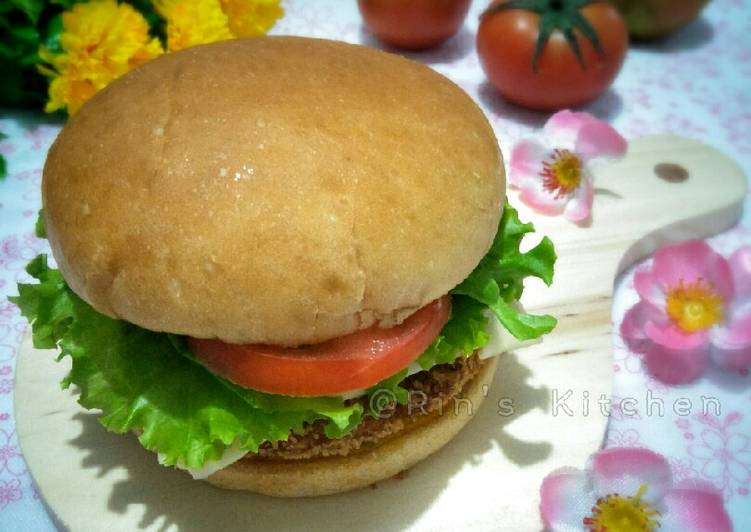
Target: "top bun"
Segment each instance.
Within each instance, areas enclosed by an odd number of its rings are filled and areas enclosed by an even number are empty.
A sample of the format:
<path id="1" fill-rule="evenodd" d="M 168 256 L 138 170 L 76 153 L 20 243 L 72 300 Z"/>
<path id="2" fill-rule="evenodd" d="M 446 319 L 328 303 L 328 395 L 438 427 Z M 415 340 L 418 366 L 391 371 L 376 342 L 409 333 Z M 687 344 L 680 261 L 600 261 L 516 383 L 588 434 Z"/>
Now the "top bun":
<path id="1" fill-rule="evenodd" d="M 340 42 L 294 37 L 266 37 L 219 42 L 164 55 L 125 75 L 100 92 L 67 123 L 50 150 L 43 175 L 43 200 L 46 228 L 55 258 L 70 288 L 100 312 L 150 329 L 232 342 L 295 345 L 318 342 L 379 323 L 388 327 L 458 285 L 480 261 L 494 239 L 505 193 L 503 164 L 496 139 L 483 113 L 460 88 L 428 67 L 392 54 Z"/>

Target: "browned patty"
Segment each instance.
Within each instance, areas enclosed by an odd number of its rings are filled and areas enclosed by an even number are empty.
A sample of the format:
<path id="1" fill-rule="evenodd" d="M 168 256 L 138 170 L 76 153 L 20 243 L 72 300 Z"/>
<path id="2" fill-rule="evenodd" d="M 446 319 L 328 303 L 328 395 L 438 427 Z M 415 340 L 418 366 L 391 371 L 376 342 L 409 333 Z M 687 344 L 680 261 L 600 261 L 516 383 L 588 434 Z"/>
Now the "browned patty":
<path id="1" fill-rule="evenodd" d="M 476 354 L 468 358 L 460 357 L 455 363 L 436 366 L 429 371 L 418 372 L 406 378 L 401 386 L 410 391 L 410 402 L 406 405 L 399 405 L 383 411 L 378 417 L 367 415 L 370 411 L 370 406 L 365 398 L 354 400 L 363 403 L 366 414 L 361 424 L 345 437 L 337 439 L 330 439 L 324 434 L 325 421 L 317 421 L 306 425 L 303 434 L 292 434 L 287 441 L 264 443 L 257 453 L 248 453 L 242 460 L 296 460 L 340 455 L 344 456 L 370 448 L 385 439 L 393 437 L 401 432 L 426 421 L 432 416 L 442 414 L 445 409 L 458 407 L 449 403 L 459 395 L 469 381 L 479 373 L 481 362 Z"/>

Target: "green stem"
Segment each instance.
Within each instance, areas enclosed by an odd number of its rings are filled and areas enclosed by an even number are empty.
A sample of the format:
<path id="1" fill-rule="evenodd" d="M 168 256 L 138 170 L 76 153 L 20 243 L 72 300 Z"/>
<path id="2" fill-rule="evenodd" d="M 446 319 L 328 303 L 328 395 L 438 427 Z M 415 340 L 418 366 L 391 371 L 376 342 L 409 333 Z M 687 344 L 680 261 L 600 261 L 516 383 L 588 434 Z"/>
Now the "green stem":
<path id="1" fill-rule="evenodd" d="M 503 11 L 519 9 L 533 12 L 540 15 L 539 30 L 532 62 L 533 71 L 538 72 L 538 61 L 552 33 L 557 30 L 562 33 L 572 51 L 575 55 L 582 69 L 586 70 L 587 66 L 584 61 L 575 30 L 579 31 L 592 45 L 601 57 L 605 56 L 597 31 L 580 11 L 584 7 L 590 4 L 601 2 L 603 0 L 510 0 L 510 1 L 491 5 L 481 16 L 481 18 L 492 16 Z"/>

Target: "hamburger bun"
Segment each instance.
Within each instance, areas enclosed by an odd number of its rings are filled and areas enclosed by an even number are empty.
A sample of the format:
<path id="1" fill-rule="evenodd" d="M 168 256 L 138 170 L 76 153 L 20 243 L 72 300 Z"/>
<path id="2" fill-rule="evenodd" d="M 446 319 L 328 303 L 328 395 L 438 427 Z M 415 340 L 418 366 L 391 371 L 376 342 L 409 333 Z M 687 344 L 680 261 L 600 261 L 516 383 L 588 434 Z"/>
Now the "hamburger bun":
<path id="1" fill-rule="evenodd" d="M 294 345 L 318 342 L 373 325 L 392 325 L 453 288 L 470 273 L 490 247 L 501 215 L 505 186 L 502 159 L 493 131 L 477 105 L 452 82 L 429 68 L 409 60 L 369 48 L 330 41 L 290 37 L 268 37 L 215 43 L 164 55 L 123 76 L 94 97 L 66 125 L 49 152 L 43 175 L 44 217 L 53 254 L 69 286 L 98 311 L 149 329 L 231 342 Z M 418 448 L 372 462 L 386 475 L 433 451 L 457 430 L 456 421 L 441 420 Z M 368 474 L 351 473 L 366 483 L 374 481 Z M 417 433 L 400 445 L 413 446 Z"/>
<path id="2" fill-rule="evenodd" d="M 446 444 L 473 418 L 464 408 L 457 413 L 451 404 L 440 414 L 429 415 L 422 419 L 418 414 L 410 427 L 389 440 L 355 454 L 314 459 L 269 461 L 261 460 L 241 460 L 209 476 L 207 480 L 212 484 L 225 489 L 247 490 L 278 497 L 302 497 L 332 494 L 365 487 L 398 474 L 437 451 Z M 468 400 L 475 413 L 485 397 L 483 385 L 491 385 L 497 364 L 497 356 L 482 361 L 479 373 L 468 383 L 458 397 Z"/>

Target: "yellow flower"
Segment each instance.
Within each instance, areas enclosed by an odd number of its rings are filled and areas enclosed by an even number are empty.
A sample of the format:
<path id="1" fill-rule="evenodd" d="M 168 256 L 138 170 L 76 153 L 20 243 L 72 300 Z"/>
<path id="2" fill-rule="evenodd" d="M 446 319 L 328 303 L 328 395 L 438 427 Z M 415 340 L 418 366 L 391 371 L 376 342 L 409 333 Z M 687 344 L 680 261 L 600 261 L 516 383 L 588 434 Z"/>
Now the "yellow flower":
<path id="1" fill-rule="evenodd" d="M 256 36 L 264 34 L 284 12 L 278 0 L 154 0 L 155 9 L 167 21 L 167 47 L 169 51 L 175 51 L 196 45 L 239 37 Z"/>
<path id="2" fill-rule="evenodd" d="M 71 116 L 97 92 L 114 80 L 140 64 L 163 53 L 163 49 L 158 39 L 149 37 L 149 25 L 142 15 L 128 4 L 118 4 L 113 0 L 101 0 L 76 5 L 62 16 L 63 28 L 60 37 L 61 53 L 55 54 L 43 47 L 39 51 L 40 56 L 50 67 L 39 65 L 39 70 L 50 77 L 49 100 L 44 110 L 50 112 L 66 108 Z"/>
<path id="3" fill-rule="evenodd" d="M 169 51 L 175 51 L 200 44 L 229 39 L 234 37 L 230 30 L 227 16 L 222 10 L 218 0 L 155 0 L 154 5 L 157 11 L 167 22 L 167 47 Z"/>
<path id="4" fill-rule="evenodd" d="M 223 12 L 228 16 L 230 29 L 236 37 L 245 37 L 264 35 L 284 13 L 279 0 L 220 0 Z"/>

